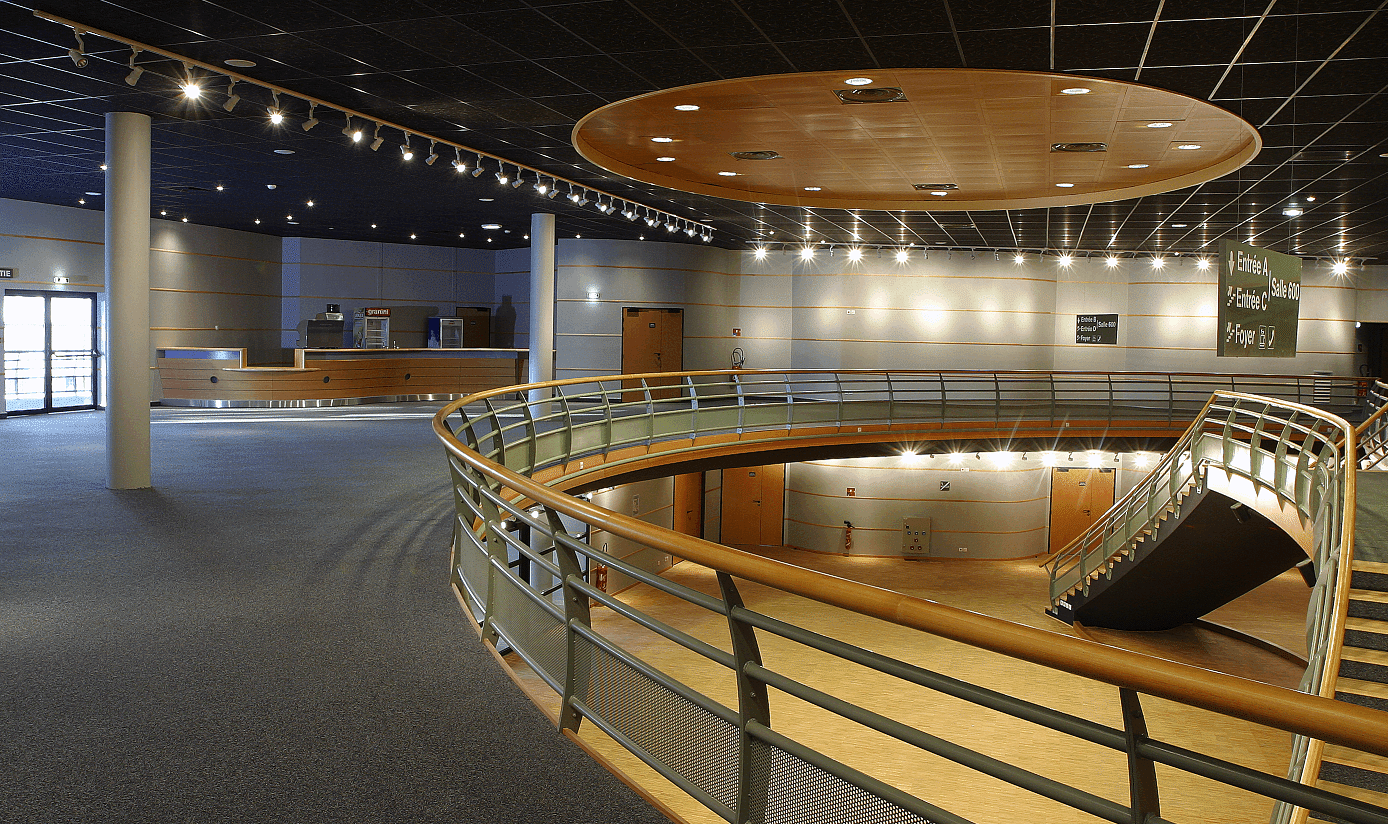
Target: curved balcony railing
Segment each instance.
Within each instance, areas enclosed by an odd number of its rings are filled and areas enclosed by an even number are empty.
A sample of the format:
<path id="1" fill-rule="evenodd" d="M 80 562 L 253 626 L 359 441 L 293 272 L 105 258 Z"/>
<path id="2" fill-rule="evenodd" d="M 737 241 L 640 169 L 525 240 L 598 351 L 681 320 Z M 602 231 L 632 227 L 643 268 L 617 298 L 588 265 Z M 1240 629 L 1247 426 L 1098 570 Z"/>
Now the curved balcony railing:
<path id="1" fill-rule="evenodd" d="M 725 448 L 731 438 L 748 450 L 803 433 L 855 438 L 935 431 L 934 437 L 1013 432 L 1040 420 L 1050 436 L 1099 412 L 1115 431 L 1142 428 L 1187 409 L 1183 376 L 1173 376 L 1161 403 L 1151 396 L 1168 376 L 1102 376 L 857 373 L 684 373 L 672 389 L 650 385 L 669 376 L 590 379 L 522 387 L 529 401 L 503 402 L 498 393 L 481 393 L 448 406 L 435 418 L 435 430 L 446 448 L 456 494 L 453 581 L 487 641 L 508 644 L 561 699 L 559 725 L 576 732 L 585 719 L 724 819 L 739 822 L 779 820 L 961 822 L 965 819 L 789 737 L 774 724 L 771 709 L 788 695 L 860 725 L 863 736 L 884 735 L 1100 818 L 1116 822 L 1161 822 L 1156 763 L 1350 822 L 1388 822 L 1388 810 L 1150 738 L 1142 721 L 1141 696 L 1152 696 L 1388 757 L 1388 726 L 1382 713 L 1011 623 L 807 570 L 675 533 L 599 507 L 554 488 L 580 483 L 593 462 L 631 467 L 642 456 Z M 765 665 L 758 647 L 770 637 L 811 654 L 827 654 L 908 685 L 917 685 L 1124 754 L 1130 797 L 1115 800 L 971 750 L 967 730 L 948 738 L 913 727 L 842 684 L 808 684 Z M 1123 725 L 1116 727 L 939 674 L 925 661 L 902 661 L 865 649 L 840 632 L 814 632 L 742 604 L 739 580 L 808 598 L 842 611 L 844 626 L 866 616 L 1117 688 Z M 595 629 L 589 611 L 594 603 L 704 659 L 713 676 L 723 672 L 731 702 L 690 686 Z M 727 642 L 712 645 L 595 587 L 589 573 L 602 565 L 701 609 L 727 626 Z M 583 539 L 598 529 L 716 571 L 719 597 L 695 591 L 600 551 Z M 1206 412 L 1190 432 L 1204 434 L 1210 412 L 1295 407 L 1283 401 L 1225 395 L 1191 409 L 1190 416 Z M 1353 467 L 1333 495 L 1300 496 L 1313 511 L 1344 510 Z M 1315 452 L 1302 469 L 1315 475 L 1334 456 Z M 1074 393 L 1050 390 L 1069 379 L 1082 387 Z M 1280 388 L 1300 392 L 1297 378 Z M 1247 429 L 1237 416 L 1231 432 Z"/>

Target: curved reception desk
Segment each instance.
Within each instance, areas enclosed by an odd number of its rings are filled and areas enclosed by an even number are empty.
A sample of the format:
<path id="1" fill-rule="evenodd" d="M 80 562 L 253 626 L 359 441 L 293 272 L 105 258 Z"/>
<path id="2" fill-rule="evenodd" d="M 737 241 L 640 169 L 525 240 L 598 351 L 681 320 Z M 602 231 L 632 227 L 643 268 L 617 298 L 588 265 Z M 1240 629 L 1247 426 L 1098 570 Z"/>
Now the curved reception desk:
<path id="1" fill-rule="evenodd" d="M 162 389 L 162 404 L 168 406 L 235 408 L 304 407 L 453 399 L 477 392 L 523 383 L 526 379 L 528 350 L 508 349 L 296 349 L 294 366 L 245 366 L 246 349 L 167 347 L 156 349 L 156 369 Z"/>

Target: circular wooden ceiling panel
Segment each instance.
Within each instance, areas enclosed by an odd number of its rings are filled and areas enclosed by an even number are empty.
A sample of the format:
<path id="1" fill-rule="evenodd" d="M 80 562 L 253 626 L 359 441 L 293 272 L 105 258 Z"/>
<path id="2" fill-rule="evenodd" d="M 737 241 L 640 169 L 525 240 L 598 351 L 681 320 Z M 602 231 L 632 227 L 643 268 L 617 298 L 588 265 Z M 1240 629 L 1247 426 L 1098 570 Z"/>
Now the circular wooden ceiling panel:
<path id="1" fill-rule="evenodd" d="M 1049 73 L 962 69 L 909 69 L 772 75 L 691 85 L 634 97 L 593 111 L 574 126 L 573 144 L 584 157 L 603 168 L 646 183 L 742 201 L 809 207 L 947 211 L 1028 208 L 1096 203 L 1167 192 L 1218 178 L 1248 163 L 1262 147 L 1257 129 L 1236 115 L 1201 100 L 1136 83 Z"/>

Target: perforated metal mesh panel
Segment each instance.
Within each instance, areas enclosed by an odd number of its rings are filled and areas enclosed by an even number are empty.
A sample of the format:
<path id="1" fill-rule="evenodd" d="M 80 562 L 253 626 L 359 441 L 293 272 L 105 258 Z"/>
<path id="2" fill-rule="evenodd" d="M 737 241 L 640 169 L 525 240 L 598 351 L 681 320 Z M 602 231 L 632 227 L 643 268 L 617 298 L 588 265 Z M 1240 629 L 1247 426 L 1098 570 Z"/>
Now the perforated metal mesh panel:
<path id="1" fill-rule="evenodd" d="M 671 691 L 581 636 L 575 650 L 580 657 L 579 670 L 588 674 L 576 686 L 575 692 L 583 703 L 634 741 L 657 759 L 730 808 L 736 808 L 738 731 L 735 726 Z"/>
<path id="2" fill-rule="evenodd" d="M 469 533 L 460 535 L 461 545 L 458 554 L 458 571 L 468 593 L 470 606 L 474 609 L 474 616 L 480 621 L 484 615 L 477 608 L 486 601 L 487 591 L 488 562 L 485 551 L 476 545 L 474 536 Z"/>
<path id="3" fill-rule="evenodd" d="M 922 817 L 826 772 L 779 748 L 759 741 L 752 741 L 749 755 L 752 760 L 751 780 L 754 787 L 767 787 L 764 815 L 751 817 L 756 824 L 935 824 L 931 819 Z"/>
<path id="4" fill-rule="evenodd" d="M 520 591 L 520 585 L 508 576 L 497 574 L 495 613 L 508 638 L 512 644 L 527 655 L 552 678 L 561 683 L 565 679 L 566 661 L 564 623 Z"/>

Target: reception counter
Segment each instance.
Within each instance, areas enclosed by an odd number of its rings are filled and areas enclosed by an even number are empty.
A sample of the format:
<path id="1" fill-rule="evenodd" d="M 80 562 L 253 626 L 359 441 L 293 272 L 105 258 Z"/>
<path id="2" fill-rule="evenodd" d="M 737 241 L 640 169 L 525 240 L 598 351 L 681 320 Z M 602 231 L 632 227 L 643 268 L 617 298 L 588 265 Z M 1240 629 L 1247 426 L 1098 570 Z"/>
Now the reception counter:
<path id="1" fill-rule="evenodd" d="M 428 400 L 449 400 L 480 391 L 524 382 L 527 374 L 527 349 L 295 349 L 294 366 L 246 366 L 246 349 L 167 347 L 156 350 L 156 367 L 162 390 L 162 405 L 197 407 L 303 407 Z"/>

